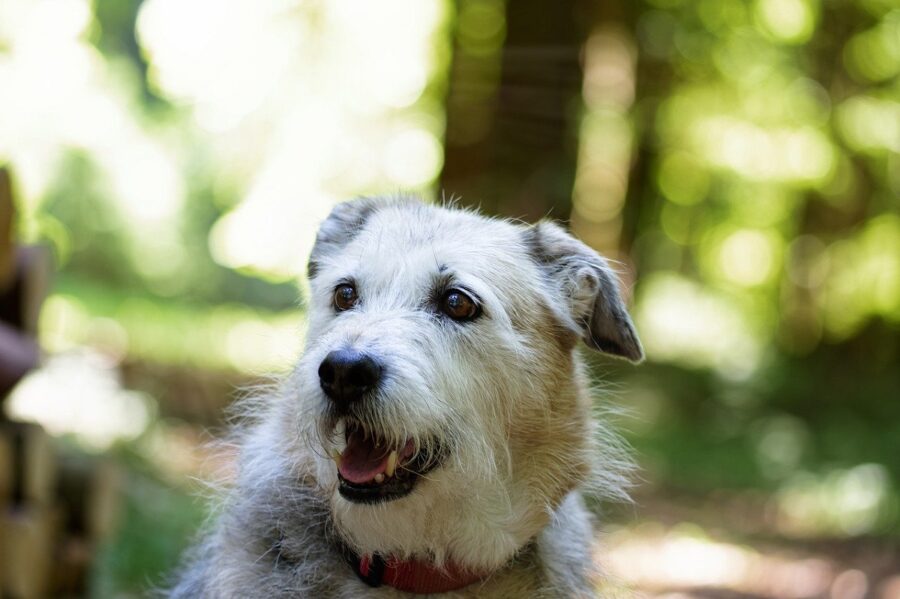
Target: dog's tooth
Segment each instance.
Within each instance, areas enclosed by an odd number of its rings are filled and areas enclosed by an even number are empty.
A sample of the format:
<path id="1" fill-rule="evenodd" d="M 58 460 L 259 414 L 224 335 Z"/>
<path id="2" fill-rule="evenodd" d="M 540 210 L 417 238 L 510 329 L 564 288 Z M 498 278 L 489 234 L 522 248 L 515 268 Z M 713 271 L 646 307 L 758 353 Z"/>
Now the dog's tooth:
<path id="1" fill-rule="evenodd" d="M 377 484 L 381 484 L 385 479 L 385 478 L 384 474 L 380 473 L 379 473 L 375 475 L 374 479 Z"/>
<path id="2" fill-rule="evenodd" d="M 335 451 L 340 453 L 347 445 L 348 432 L 345 420 L 341 419 L 338 423 L 336 429 L 334 442 L 337 448 Z"/>
<path id="3" fill-rule="evenodd" d="M 384 474 L 388 477 L 392 477 L 394 475 L 398 461 L 398 453 L 396 450 L 392 450 L 389 455 L 387 461 L 387 466 Z"/>
<path id="4" fill-rule="evenodd" d="M 342 458 L 341 453 L 336 450 L 333 450 L 332 454 L 332 458 L 334 461 L 337 467 L 340 468 L 341 466 Z"/>

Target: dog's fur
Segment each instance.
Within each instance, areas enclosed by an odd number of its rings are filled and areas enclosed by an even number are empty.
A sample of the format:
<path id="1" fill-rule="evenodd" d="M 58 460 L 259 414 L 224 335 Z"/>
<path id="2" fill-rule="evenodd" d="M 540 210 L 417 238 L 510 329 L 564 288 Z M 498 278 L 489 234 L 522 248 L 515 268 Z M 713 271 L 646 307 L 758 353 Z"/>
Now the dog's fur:
<path id="1" fill-rule="evenodd" d="M 581 338 L 594 348 L 638 362 L 643 354 L 630 319 L 620 299 L 615 276 L 603 258 L 550 222 L 531 226 L 483 217 L 469 211 L 432 206 L 410 199 L 362 199 L 338 205 L 321 227 L 310 261 L 309 325 L 304 353 L 291 376 L 276 391 L 249 403 L 252 418 L 242 432 L 239 476 L 209 536 L 194 551 L 171 596 L 180 598 L 223 597 L 389 598 L 407 596 L 389 587 L 371 588 L 361 582 L 340 555 L 340 544 L 358 552 L 451 562 L 473 570 L 494 572 L 485 580 L 443 597 L 587 597 L 595 594 L 592 523 L 581 496 L 584 491 L 623 498 L 628 463 L 608 432 L 593 419 L 587 376 L 575 347 Z M 374 398 L 357 415 L 394 443 L 411 438 L 421 452 L 445 448 L 447 457 L 404 498 L 372 505 L 349 502 L 339 494 L 336 467 L 330 456 L 340 438 L 334 433 L 338 420 L 320 386 L 317 369 L 328 352 L 347 345 L 378 356 L 388 373 Z M 446 279 L 468 287 L 483 301 L 483 315 L 470 323 L 454 323 L 434 310 L 433 291 Z M 354 309 L 337 314 L 331 301 L 336 284 L 353 279 L 361 299 Z"/>

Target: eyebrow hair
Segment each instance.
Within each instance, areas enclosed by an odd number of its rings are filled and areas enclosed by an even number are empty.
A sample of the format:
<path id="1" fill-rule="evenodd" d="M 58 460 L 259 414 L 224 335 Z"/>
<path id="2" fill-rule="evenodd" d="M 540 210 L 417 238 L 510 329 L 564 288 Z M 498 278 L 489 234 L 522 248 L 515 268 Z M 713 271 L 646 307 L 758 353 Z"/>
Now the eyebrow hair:
<path id="1" fill-rule="evenodd" d="M 357 286 L 357 281 L 355 277 L 351 276 L 342 276 L 333 282 L 331 286 L 332 289 L 336 289 L 338 286 L 345 285 L 351 285 L 355 287 Z"/>
<path id="2" fill-rule="evenodd" d="M 431 288 L 427 296 L 427 302 L 431 304 L 436 304 L 440 299 L 444 292 L 451 287 L 455 278 L 446 265 L 441 265 L 436 273 L 432 275 Z"/>
<path id="3" fill-rule="evenodd" d="M 470 287 L 459 281 L 454 273 L 448 272 L 446 265 L 442 265 L 443 269 L 439 268 L 439 272 L 432 276 L 432 287 L 426 301 L 434 304 L 438 302 L 443 294 L 449 289 L 458 289 L 471 296 L 482 310 L 484 307 L 484 302 L 481 296 Z"/>

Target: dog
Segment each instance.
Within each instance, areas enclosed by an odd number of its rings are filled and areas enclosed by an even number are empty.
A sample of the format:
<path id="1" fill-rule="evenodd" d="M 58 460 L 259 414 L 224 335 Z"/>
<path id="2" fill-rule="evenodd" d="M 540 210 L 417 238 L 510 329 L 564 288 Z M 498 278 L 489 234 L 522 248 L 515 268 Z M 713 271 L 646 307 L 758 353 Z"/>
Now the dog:
<path id="1" fill-rule="evenodd" d="M 240 437 L 239 474 L 206 538 L 191 551 L 184 569 L 167 595 L 177 598 L 397 598 L 425 594 L 447 598 L 594 597 L 599 579 L 593 555 L 592 517 L 585 505 L 584 494 L 625 498 L 629 460 L 605 425 L 592 417 L 593 402 L 585 366 L 576 349 L 581 339 L 591 348 L 638 363 L 644 354 L 608 262 L 554 223 L 522 224 L 407 198 L 364 198 L 337 205 L 320 227 L 309 262 L 308 330 L 303 354 L 292 373 L 273 391 L 251 401 Z"/>

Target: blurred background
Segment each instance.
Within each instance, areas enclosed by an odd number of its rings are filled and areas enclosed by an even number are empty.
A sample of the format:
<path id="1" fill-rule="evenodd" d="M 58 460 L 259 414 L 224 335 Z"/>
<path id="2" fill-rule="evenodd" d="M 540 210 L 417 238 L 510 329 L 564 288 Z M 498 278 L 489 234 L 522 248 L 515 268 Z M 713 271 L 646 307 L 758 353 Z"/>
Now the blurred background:
<path id="1" fill-rule="evenodd" d="M 306 259 L 318 225 L 335 203 L 358 195 L 413 190 L 434 201 L 451 195 L 494 215 L 566 220 L 575 234 L 619 264 L 649 360 L 638 368 L 591 356 L 598 377 L 610 392 L 598 401 L 625 409 L 618 423 L 636 450 L 641 469 L 631 506 L 605 506 L 601 559 L 612 576 L 610 586 L 654 597 L 897 599 L 900 595 L 900 9 L 896 0 L 381 0 L 121 0 L 0 0 L 0 391 L 5 415 L 0 430 L 0 577 L 3 597 L 138 597 L 164 578 L 206 515 L 202 481 L 227 479 L 232 456 L 210 449 L 239 390 L 288 368 L 303 342 Z"/>

